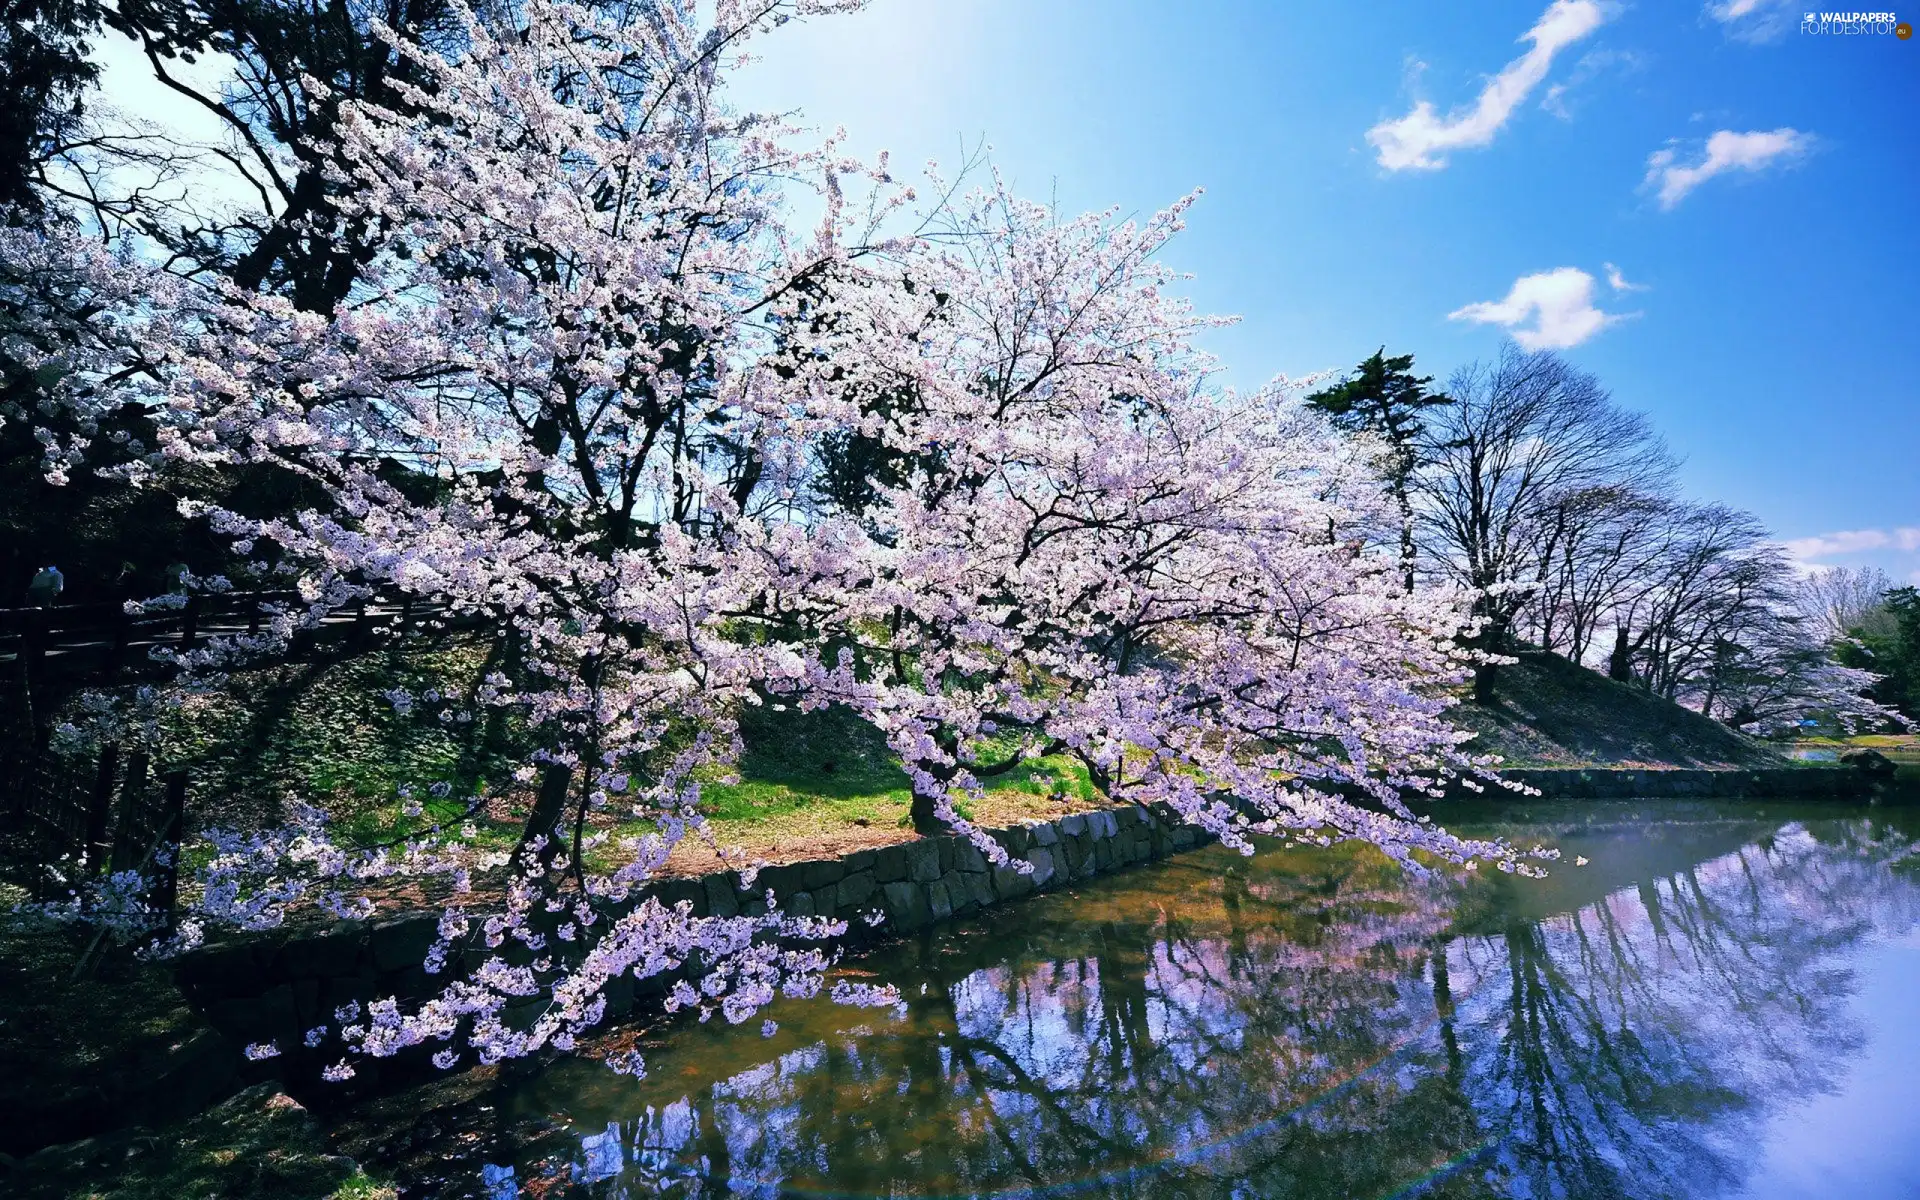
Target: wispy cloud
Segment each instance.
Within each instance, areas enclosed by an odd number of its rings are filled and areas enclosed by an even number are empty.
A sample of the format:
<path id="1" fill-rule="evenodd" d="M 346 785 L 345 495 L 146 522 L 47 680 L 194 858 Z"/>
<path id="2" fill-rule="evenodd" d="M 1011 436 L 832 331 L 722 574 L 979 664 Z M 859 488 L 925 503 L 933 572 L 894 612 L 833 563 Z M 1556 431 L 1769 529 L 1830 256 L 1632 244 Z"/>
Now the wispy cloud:
<path id="1" fill-rule="evenodd" d="M 1569 98 L 1586 89 L 1586 85 L 1606 74 L 1628 75 L 1644 70 L 1647 65 L 1647 58 L 1638 52 L 1607 49 L 1596 49 L 1584 54 L 1562 81 L 1549 85 L 1542 98 L 1539 108 L 1563 120 L 1573 120 L 1574 110 Z"/>
<path id="2" fill-rule="evenodd" d="M 1719 0 L 1706 5 L 1706 14 L 1724 27 L 1729 36 L 1747 42 L 1765 42 L 1774 40 L 1791 28 L 1793 16 L 1801 10 L 1795 0 Z"/>
<path id="3" fill-rule="evenodd" d="M 1469 304 L 1449 314 L 1449 319 L 1506 326 L 1515 342 L 1527 350 L 1571 348 L 1583 342 L 1623 316 L 1600 311 L 1593 303 L 1595 280 L 1589 273 L 1572 266 L 1519 277 L 1503 300 Z"/>
<path id="4" fill-rule="evenodd" d="M 1608 286 L 1617 293 L 1639 292 L 1649 290 L 1650 285 L 1632 283 L 1627 280 L 1619 269 L 1611 261 L 1603 264 Z"/>
<path id="5" fill-rule="evenodd" d="M 1702 183 L 1718 175 L 1731 171 L 1757 172 L 1777 163 L 1789 162 L 1802 156 L 1812 145 L 1811 135 L 1783 126 L 1776 130 L 1739 133 L 1728 130 L 1716 131 L 1707 140 L 1703 157 L 1698 162 L 1684 165 L 1678 162 L 1676 151 L 1671 147 L 1655 152 L 1649 159 L 1645 186 L 1655 189 L 1660 207 L 1670 210 Z"/>
<path id="6" fill-rule="evenodd" d="M 1889 530 L 1871 529 L 1841 531 L 1788 540 L 1780 543 L 1795 560 L 1810 564 L 1819 560 L 1878 551 L 1920 552 L 1920 527 L 1906 526 Z"/>
<path id="7" fill-rule="evenodd" d="M 1430 101 L 1420 100 L 1406 116 L 1378 124 L 1367 132 L 1367 140 L 1376 148 L 1379 165 L 1391 170 L 1443 168 L 1449 151 L 1488 145 L 1522 102 L 1544 80 L 1557 53 L 1590 34 L 1607 20 L 1608 10 L 1595 0 L 1556 0 L 1520 40 L 1531 42 L 1531 48 L 1487 81 L 1474 105 L 1440 116 Z"/>

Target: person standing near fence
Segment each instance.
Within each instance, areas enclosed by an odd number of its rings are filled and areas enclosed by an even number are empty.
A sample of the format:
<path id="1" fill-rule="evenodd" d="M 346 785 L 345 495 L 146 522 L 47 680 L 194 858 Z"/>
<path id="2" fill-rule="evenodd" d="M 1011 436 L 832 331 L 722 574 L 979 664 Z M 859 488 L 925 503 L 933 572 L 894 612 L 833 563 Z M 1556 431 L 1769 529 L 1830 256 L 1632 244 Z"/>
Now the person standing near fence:
<path id="1" fill-rule="evenodd" d="M 40 608 L 50 608 L 64 589 L 64 577 L 56 566 L 48 565 L 36 573 L 28 587 L 28 600 L 32 606 Z"/>

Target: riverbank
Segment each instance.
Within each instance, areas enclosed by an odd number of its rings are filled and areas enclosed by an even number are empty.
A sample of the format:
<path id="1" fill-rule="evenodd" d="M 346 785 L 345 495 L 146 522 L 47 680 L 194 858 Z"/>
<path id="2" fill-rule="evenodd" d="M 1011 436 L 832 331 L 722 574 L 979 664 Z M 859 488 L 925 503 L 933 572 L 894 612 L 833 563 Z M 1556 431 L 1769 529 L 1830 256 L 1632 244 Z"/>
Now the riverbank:
<path id="1" fill-rule="evenodd" d="M 1882 782 L 1868 772 L 1843 765 L 1808 765 L 1751 769 L 1712 770 L 1692 768 L 1602 768 L 1584 767 L 1522 768 L 1500 771 L 1501 777 L 1524 785 L 1551 799 L 1623 800 L 1662 799 L 1741 799 L 1754 797 L 1856 801 L 1873 797 Z"/>
<path id="2" fill-rule="evenodd" d="M 633 905 L 651 896 L 667 907 L 683 904 L 696 916 L 758 915 L 766 911 L 768 893 L 791 914 L 848 920 L 847 945 L 855 946 L 916 930 L 1022 897 L 1171 856 L 1212 840 L 1207 835 L 1167 814 L 1135 805 L 1069 814 L 1054 820 L 1020 823 L 987 831 L 1010 857 L 1007 865 L 993 865 L 977 847 L 957 836 L 926 837 L 832 857 L 771 865 L 760 870 L 750 885 L 733 870 L 658 880 L 634 896 Z M 308 1052 L 301 1031 L 324 1023 L 337 1007 L 385 996 L 422 999 L 438 986 L 419 965 L 435 936 L 438 914 L 421 913 L 368 922 L 342 921 L 314 930 L 239 937 L 190 953 L 178 962 L 175 975 L 185 995 L 219 1035 L 235 1045 L 273 1042 L 282 1052 L 267 1067 L 292 1082 L 310 1079 L 336 1047 Z M 676 977 L 661 974 L 639 982 L 625 976 L 606 989 L 610 1019 L 656 1011 Z M 358 1063 L 354 1090 L 368 1091 L 421 1073 L 413 1055 Z"/>
<path id="3" fill-rule="evenodd" d="M 994 831 L 1003 846 L 1033 867 L 1031 874 L 989 867 L 977 851 L 956 837 L 926 838 L 839 856 L 773 865 L 748 889 L 729 871 L 660 881 L 652 891 L 666 903 L 686 902 L 697 913 L 752 912 L 768 887 L 796 912 L 843 916 L 865 907 L 887 913 L 877 931 L 855 921 L 859 950 L 948 921 L 978 917 L 1008 902 L 1169 857 L 1209 841 L 1201 832 L 1135 807 L 1019 824 Z M 175 967 L 181 995 L 190 999 L 189 1018 L 172 1031 L 175 1055 L 189 1067 L 164 1086 L 141 1089 L 145 1101 L 114 1109 L 110 1089 L 101 1089 L 94 1130 L 118 1114 L 164 1128 L 242 1088 L 283 1072 L 289 1082 L 315 1065 L 299 1059 L 297 1030 L 334 1002 L 386 994 L 418 994 L 428 981 L 417 965 L 432 934 L 430 914 L 233 940 L 191 955 Z M 1835 799 L 1841 792 L 1818 793 L 1815 783 L 1832 788 L 1856 773 L 1838 768 L 1807 767 L 1755 772 L 1533 771 L 1526 778 L 1565 798 L 1577 783 L 1595 798 L 1622 799 L 1628 787 L 1677 801 L 1738 794 L 1759 798 Z M 612 1016 L 633 1028 L 647 1028 L 666 980 L 642 989 L 615 990 Z M 432 1074 L 402 1061 L 364 1065 L 355 1095 L 403 1087 Z M 237 1047 L 270 1038 L 295 1051 L 264 1063 L 245 1063 Z M 1805 781 L 1799 790 L 1767 796 L 1742 789 L 1788 780 Z M 84 1148 L 89 1157 L 129 1136 L 124 1129 Z M 72 1160 L 72 1146 L 55 1152 Z"/>
<path id="4" fill-rule="evenodd" d="M 1555 845 L 1563 863 L 1544 881 L 1483 872 L 1439 884 L 1408 878 L 1365 847 L 1265 849 L 1251 861 L 1216 849 L 982 915 L 936 937 L 900 939 L 857 964 L 902 988 L 902 1004 L 878 1011 L 783 999 L 745 1026 L 679 1021 L 638 1035 L 650 1069 L 641 1081 L 613 1076 L 589 1060 L 442 1084 L 357 1108 L 334 1125 L 334 1144 L 376 1173 L 425 1194 L 689 1194 L 749 1187 L 780 1195 L 1075 1194 L 1101 1197 L 1483 1195 L 1491 1178 L 1540 1195 L 1712 1195 L 1810 1153 L 1824 1171 L 1870 1170 L 1859 1195 L 1896 1195 L 1913 1158 L 1882 1150 L 1911 1146 L 1911 1086 L 1885 1092 L 1875 1077 L 1912 1079 L 1911 967 L 1913 812 L 1828 804 L 1674 802 L 1640 805 L 1523 801 L 1519 818 L 1462 818 L 1462 832 Z"/>

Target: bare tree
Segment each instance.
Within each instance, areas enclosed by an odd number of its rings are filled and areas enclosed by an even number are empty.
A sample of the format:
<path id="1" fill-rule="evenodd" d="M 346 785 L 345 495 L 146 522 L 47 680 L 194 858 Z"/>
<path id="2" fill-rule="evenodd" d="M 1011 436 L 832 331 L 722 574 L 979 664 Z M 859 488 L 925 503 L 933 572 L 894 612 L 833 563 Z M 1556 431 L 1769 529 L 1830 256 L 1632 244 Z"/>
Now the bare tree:
<path id="1" fill-rule="evenodd" d="M 1528 641 L 1578 662 L 1588 661 L 1603 623 L 1644 591 L 1669 540 L 1672 512 L 1679 503 L 1674 496 L 1629 486 L 1612 485 L 1575 492 L 1556 505 L 1548 528 L 1553 532 L 1540 547 L 1542 579 L 1517 618 L 1516 629 Z"/>
<path id="2" fill-rule="evenodd" d="M 1687 504 L 1674 507 L 1662 548 L 1638 590 L 1615 609 L 1616 643 L 1612 665 L 1618 677 L 1623 655 L 1634 678 L 1659 695 L 1676 700 L 1686 682 L 1704 672 L 1725 641 L 1738 642 L 1757 625 L 1769 623 L 1788 610 L 1791 570 L 1768 540 L 1768 531 L 1751 514 L 1720 504 Z"/>
<path id="3" fill-rule="evenodd" d="M 1456 373 L 1448 388 L 1456 403 L 1436 411 L 1421 457 L 1426 464 L 1413 481 L 1423 550 L 1431 569 L 1476 591 L 1477 646 L 1496 654 L 1510 646 L 1516 618 L 1552 575 L 1583 497 L 1604 494 L 1608 489 L 1657 495 L 1669 488 L 1674 462 L 1643 416 L 1617 407 L 1596 379 L 1549 352 L 1525 353 L 1510 344 L 1493 364 L 1473 364 Z M 1495 669 L 1485 665 L 1476 675 L 1475 694 L 1482 699 L 1490 698 Z"/>
<path id="4" fill-rule="evenodd" d="M 1876 568 L 1833 567 L 1815 571 L 1800 582 L 1797 592 L 1798 607 L 1813 635 L 1826 644 L 1837 642 L 1866 621 L 1883 602 L 1893 585 L 1885 573 Z"/>

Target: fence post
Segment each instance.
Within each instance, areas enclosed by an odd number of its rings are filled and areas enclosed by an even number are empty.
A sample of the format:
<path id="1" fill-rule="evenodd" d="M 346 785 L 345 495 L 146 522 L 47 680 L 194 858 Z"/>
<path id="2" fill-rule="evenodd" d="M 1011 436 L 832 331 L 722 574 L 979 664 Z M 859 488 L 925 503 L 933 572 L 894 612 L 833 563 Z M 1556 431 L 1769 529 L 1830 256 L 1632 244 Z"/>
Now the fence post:
<path id="1" fill-rule="evenodd" d="M 138 866 L 138 857 L 143 851 L 145 838 L 151 837 L 140 828 L 143 811 L 143 800 L 148 778 L 149 759 L 145 751 L 136 747 L 128 757 L 121 785 L 120 813 L 113 838 L 110 870 L 120 870 Z"/>
<path id="2" fill-rule="evenodd" d="M 101 748 L 98 770 L 88 809 L 85 845 L 89 868 L 96 873 L 104 872 L 108 865 L 112 850 L 109 828 L 114 783 L 117 772 L 120 748 L 117 743 L 108 743 Z"/>
<path id="3" fill-rule="evenodd" d="M 201 596 L 197 593 L 188 595 L 185 606 L 183 626 L 180 638 L 181 651 L 190 651 L 197 642 L 197 627 L 201 604 Z"/>
<path id="4" fill-rule="evenodd" d="M 37 674 L 44 660 L 48 639 L 48 628 L 51 620 L 49 610 L 42 608 L 33 608 L 23 612 L 21 662 L 30 679 Z"/>
<path id="5" fill-rule="evenodd" d="M 162 915 L 165 927 L 170 933 L 175 927 L 175 909 L 177 900 L 180 852 L 184 836 L 184 813 L 189 773 L 184 769 L 177 769 L 165 775 L 165 796 L 161 831 L 157 839 L 166 857 L 160 867 L 153 892 L 153 905 Z"/>
<path id="6" fill-rule="evenodd" d="M 109 676 L 116 674 L 121 668 L 130 642 L 132 620 L 123 605 L 116 611 L 113 621 L 113 637 L 104 672 Z"/>

